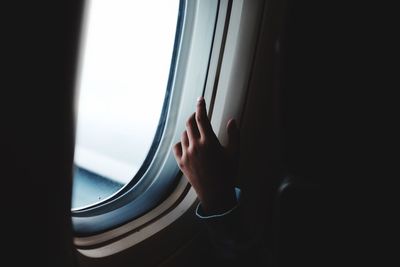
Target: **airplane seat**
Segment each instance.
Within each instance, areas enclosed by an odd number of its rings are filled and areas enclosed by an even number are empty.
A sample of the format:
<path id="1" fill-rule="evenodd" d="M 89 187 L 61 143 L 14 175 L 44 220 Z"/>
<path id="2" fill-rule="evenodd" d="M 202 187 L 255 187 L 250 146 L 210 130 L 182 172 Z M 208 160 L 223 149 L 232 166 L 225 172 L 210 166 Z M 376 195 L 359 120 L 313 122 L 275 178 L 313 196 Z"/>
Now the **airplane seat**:
<path id="1" fill-rule="evenodd" d="M 278 188 L 274 205 L 273 227 L 274 231 L 273 258 L 274 266 L 284 267 L 289 266 L 326 266 L 329 258 L 324 257 L 329 249 L 329 238 L 327 234 L 326 223 L 326 219 L 327 203 L 324 199 L 324 190 L 322 185 L 302 177 L 293 177 L 289 176 L 282 179 Z"/>

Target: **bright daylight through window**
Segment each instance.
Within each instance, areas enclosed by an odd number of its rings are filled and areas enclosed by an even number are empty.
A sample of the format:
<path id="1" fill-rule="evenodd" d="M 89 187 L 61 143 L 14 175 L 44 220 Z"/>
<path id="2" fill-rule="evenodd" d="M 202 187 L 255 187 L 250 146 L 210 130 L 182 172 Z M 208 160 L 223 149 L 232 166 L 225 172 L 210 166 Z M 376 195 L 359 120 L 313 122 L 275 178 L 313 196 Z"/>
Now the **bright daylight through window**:
<path id="1" fill-rule="evenodd" d="M 149 150 L 158 126 L 166 91 L 173 49 L 180 0 L 154 0 L 150 1 L 128 0 L 94 0 L 87 3 L 80 51 L 80 71 L 76 90 L 77 110 L 75 153 L 74 164 L 73 209 L 84 207 L 104 200 L 119 190 L 133 178 L 142 164 Z"/>

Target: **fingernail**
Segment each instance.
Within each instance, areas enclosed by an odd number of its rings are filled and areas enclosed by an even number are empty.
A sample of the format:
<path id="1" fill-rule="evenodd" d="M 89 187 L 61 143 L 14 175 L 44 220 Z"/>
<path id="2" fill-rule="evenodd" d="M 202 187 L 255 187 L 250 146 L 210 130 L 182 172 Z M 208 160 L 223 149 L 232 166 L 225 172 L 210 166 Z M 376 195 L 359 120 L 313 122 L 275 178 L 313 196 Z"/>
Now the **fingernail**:
<path id="1" fill-rule="evenodd" d="M 200 95 L 197 99 L 198 102 L 202 101 L 204 98 L 201 96 Z"/>

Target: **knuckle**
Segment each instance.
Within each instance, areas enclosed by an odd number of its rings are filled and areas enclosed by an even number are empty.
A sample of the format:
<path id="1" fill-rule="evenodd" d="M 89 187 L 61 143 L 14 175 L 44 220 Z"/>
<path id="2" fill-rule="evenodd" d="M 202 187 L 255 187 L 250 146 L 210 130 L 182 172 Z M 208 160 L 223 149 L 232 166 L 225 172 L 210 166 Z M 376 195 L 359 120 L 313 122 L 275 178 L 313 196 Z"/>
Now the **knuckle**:
<path id="1" fill-rule="evenodd" d="M 198 153 L 199 149 L 197 144 L 195 144 L 192 146 L 191 147 L 189 151 L 190 155 L 196 155 Z"/>
<path id="2" fill-rule="evenodd" d="M 183 133 L 182 131 L 181 137 L 182 143 L 186 142 L 187 138 L 187 133 L 185 130 Z"/>
<path id="3" fill-rule="evenodd" d="M 195 117 L 197 121 L 202 122 L 205 120 L 204 115 L 202 112 L 196 112 L 196 113 Z"/>
<path id="4" fill-rule="evenodd" d="M 193 155 L 193 147 L 189 147 L 187 150 L 187 156 L 190 157 Z"/>
<path id="5" fill-rule="evenodd" d="M 193 114 L 187 119 L 186 123 L 186 127 L 192 127 L 195 122 L 194 119 L 195 121 L 195 114 Z"/>
<path id="6" fill-rule="evenodd" d="M 185 169 L 185 165 L 186 166 L 181 160 L 180 162 L 179 160 L 178 165 L 181 170 Z"/>
<path id="7" fill-rule="evenodd" d="M 183 155 L 179 161 L 178 164 L 183 167 L 187 165 L 188 163 L 187 155 Z"/>
<path id="8" fill-rule="evenodd" d="M 201 138 L 203 139 L 199 140 L 199 146 L 202 148 L 206 147 L 208 144 L 208 140 L 205 138 Z"/>
<path id="9" fill-rule="evenodd" d="M 200 112 L 196 112 L 196 113 L 195 117 L 197 121 L 201 121 L 201 118 L 202 116 Z"/>

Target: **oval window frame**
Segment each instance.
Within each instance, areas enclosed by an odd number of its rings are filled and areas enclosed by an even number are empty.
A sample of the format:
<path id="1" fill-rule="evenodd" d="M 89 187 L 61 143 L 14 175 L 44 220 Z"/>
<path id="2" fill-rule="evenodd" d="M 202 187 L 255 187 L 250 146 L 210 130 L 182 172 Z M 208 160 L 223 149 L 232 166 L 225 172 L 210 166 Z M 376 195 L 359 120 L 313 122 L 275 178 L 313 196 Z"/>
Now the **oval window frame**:
<path id="1" fill-rule="evenodd" d="M 72 219 L 74 232 L 76 237 L 86 237 L 104 233 L 138 218 L 154 208 L 169 196 L 177 186 L 187 187 L 173 156 L 171 149 L 172 145 L 180 140 L 180 134 L 184 129 L 186 119 L 194 110 L 196 100 L 198 96 L 203 95 L 206 83 L 220 1 L 209 0 L 205 1 L 194 0 L 196 1 L 180 0 L 178 20 L 168 86 L 158 129 L 149 153 L 139 171 L 131 181 L 116 193 L 103 201 L 87 207 L 72 210 Z"/>

